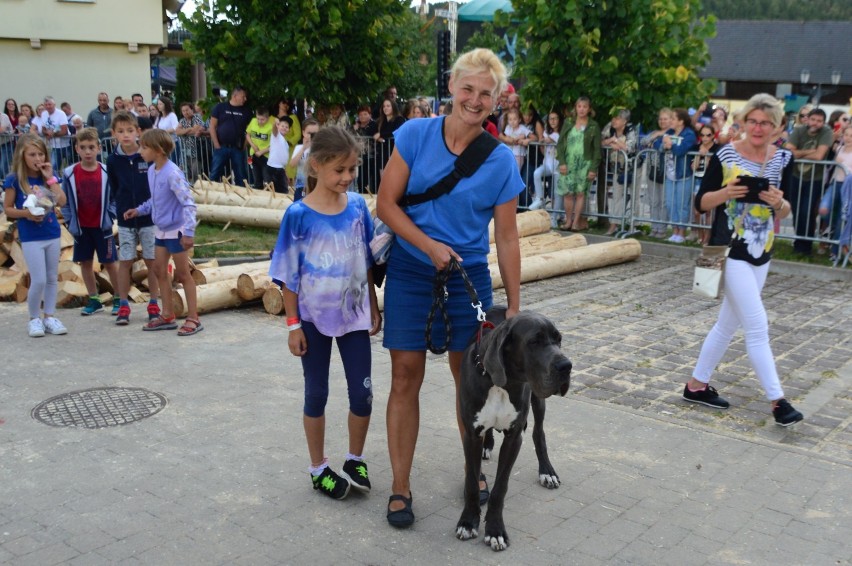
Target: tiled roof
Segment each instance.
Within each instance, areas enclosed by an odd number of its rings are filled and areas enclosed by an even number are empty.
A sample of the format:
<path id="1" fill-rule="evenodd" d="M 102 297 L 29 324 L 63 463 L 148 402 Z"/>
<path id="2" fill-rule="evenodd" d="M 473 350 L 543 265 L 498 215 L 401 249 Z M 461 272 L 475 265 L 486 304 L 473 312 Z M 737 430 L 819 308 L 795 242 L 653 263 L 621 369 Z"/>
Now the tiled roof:
<path id="1" fill-rule="evenodd" d="M 831 84 L 832 70 L 839 70 L 841 74 L 840 84 L 852 84 L 852 22 L 816 21 L 803 22 L 766 20 L 759 21 L 720 20 L 716 23 L 717 35 L 708 41 L 711 59 L 705 70 L 700 73 L 702 77 L 733 81 L 761 81 L 799 84 L 801 69 L 808 69 L 810 73 L 809 83 Z"/>

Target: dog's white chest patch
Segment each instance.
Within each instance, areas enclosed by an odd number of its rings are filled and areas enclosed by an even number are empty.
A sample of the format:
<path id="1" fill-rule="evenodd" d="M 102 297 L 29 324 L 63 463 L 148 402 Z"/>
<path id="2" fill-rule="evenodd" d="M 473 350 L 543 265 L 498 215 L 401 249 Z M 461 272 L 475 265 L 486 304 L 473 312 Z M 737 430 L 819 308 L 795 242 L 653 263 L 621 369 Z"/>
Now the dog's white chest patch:
<path id="1" fill-rule="evenodd" d="M 508 393 L 505 389 L 496 386 L 492 386 L 489 391 L 488 396 L 485 403 L 481 409 L 476 415 L 474 421 L 474 427 L 478 429 L 481 427 L 483 431 L 492 428 L 499 430 L 508 430 L 517 417 L 518 412 L 510 400 Z"/>

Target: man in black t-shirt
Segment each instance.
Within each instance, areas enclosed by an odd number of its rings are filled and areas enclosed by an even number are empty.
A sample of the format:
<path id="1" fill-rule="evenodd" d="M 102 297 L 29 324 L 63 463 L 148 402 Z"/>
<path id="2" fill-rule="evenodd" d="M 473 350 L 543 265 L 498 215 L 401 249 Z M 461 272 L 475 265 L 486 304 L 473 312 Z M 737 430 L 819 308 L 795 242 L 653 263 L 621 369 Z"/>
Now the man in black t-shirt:
<path id="1" fill-rule="evenodd" d="M 234 184 L 242 186 L 246 180 L 247 164 L 244 146 L 247 127 L 252 118 L 252 112 L 245 106 L 247 95 L 244 88 L 238 86 L 232 92 L 229 101 L 217 104 L 211 115 L 209 131 L 213 147 L 213 156 L 211 170 L 211 180 L 216 181 L 221 181 L 227 163 L 234 174 Z"/>

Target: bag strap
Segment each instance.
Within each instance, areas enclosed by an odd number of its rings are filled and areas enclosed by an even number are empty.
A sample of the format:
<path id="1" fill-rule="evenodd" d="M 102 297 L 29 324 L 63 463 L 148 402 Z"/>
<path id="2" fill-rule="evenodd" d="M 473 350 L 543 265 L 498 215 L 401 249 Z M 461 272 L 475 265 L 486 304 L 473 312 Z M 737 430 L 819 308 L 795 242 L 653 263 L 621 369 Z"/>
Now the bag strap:
<path id="1" fill-rule="evenodd" d="M 401 207 L 406 207 L 424 203 L 433 200 L 451 192 L 461 179 L 472 176 L 487 159 L 500 142 L 484 130 L 459 156 L 455 161 L 454 168 L 449 174 L 422 193 L 411 195 L 405 194 L 399 202 Z"/>

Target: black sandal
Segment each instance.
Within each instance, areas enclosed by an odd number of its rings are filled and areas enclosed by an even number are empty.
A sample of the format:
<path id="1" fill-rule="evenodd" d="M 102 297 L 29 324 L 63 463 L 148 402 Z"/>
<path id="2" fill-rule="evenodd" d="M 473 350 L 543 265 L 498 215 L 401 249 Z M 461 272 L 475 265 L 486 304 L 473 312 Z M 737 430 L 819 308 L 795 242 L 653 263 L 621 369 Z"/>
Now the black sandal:
<path id="1" fill-rule="evenodd" d="M 485 474 L 480 472 L 479 481 L 485 483 L 485 487 L 479 490 L 479 500 L 480 506 L 485 505 L 488 501 L 490 497 L 490 491 L 487 482 Z"/>
<path id="2" fill-rule="evenodd" d="M 400 494 L 394 494 L 389 497 L 388 505 L 395 501 L 399 501 L 403 502 L 405 506 L 403 509 L 392 511 L 388 508 L 387 515 L 387 520 L 390 525 L 397 528 L 408 528 L 414 523 L 415 517 L 412 508 L 412 501 L 413 497 L 406 497 Z"/>

